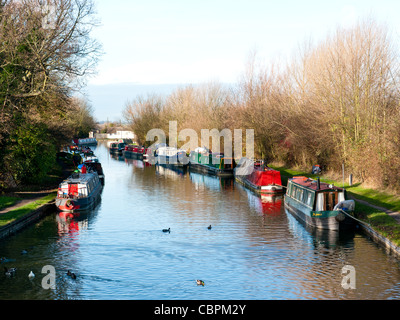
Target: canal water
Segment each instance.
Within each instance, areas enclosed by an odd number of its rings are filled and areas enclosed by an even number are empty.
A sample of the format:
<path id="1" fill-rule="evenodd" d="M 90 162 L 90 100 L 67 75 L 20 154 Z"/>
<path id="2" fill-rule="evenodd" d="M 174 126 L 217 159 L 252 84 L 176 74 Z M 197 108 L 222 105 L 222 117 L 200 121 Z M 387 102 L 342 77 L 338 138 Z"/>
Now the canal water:
<path id="1" fill-rule="evenodd" d="M 94 210 L 71 220 L 63 219 L 56 211 L 37 223 L 15 235 L 0 242 L 0 257 L 6 257 L 0 267 L 17 267 L 15 277 L 6 277 L 3 271 L 0 275 L 0 299 L 40 299 L 171 300 L 175 299 L 186 300 L 343 299 L 400 299 L 400 261 L 387 253 L 364 235 L 357 233 L 318 232 L 307 228 L 284 210 L 283 197 L 261 198 L 230 179 L 221 179 L 196 173 L 175 171 L 162 167 L 145 165 L 142 161 L 111 156 L 105 145 L 100 144 L 94 151 L 102 163 L 106 178 L 101 202 Z M 347 265 L 353 266 L 355 271 L 355 289 L 342 288 L 342 268 Z M 42 283 L 48 283 L 41 269 L 46 266 L 53 266 L 55 270 L 55 289 L 45 289 Z M 204 280 L 205 286 L 197 286 L 196 279 Z M 68 270 L 76 274 L 76 280 L 67 275 Z M 31 270 L 36 276 L 32 279 L 27 278 Z M 170 233 L 161 232 L 170 227 Z"/>

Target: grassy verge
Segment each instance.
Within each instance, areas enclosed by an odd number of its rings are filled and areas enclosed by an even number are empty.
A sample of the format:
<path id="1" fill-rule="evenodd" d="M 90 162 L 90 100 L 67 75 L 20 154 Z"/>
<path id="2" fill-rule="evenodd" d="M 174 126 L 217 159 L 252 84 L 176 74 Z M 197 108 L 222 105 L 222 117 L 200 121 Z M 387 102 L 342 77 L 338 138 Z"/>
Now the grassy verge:
<path id="1" fill-rule="evenodd" d="M 22 199 L 18 197 L 6 196 L 0 196 L 0 210 L 2 210 L 2 209 L 13 205 L 18 202 L 18 201 Z"/>
<path id="2" fill-rule="evenodd" d="M 40 199 L 26 205 L 14 210 L 8 212 L 2 215 L 0 215 L 0 227 L 4 226 L 14 221 L 35 210 L 43 205 L 48 203 L 55 199 L 56 195 L 56 193 L 52 193 Z"/>
<path id="3" fill-rule="evenodd" d="M 400 246 L 400 224 L 393 218 L 389 216 L 384 212 L 363 204 L 356 202 L 356 217 L 362 221 L 366 222 L 375 230 L 385 237 L 389 239 L 398 246 Z M 322 175 L 320 178 L 322 182 L 331 183 L 340 187 L 344 186 L 346 188 L 348 195 L 354 197 L 352 198 L 363 200 L 371 204 L 394 211 L 400 211 L 400 201 L 399 197 L 377 190 L 362 187 L 360 183 L 355 184 L 351 186 L 346 182 L 329 179 Z M 287 180 L 292 177 L 298 175 L 309 177 L 315 179 L 319 175 L 314 175 L 306 172 L 298 171 L 282 167 L 270 166 L 273 168 L 280 171 L 283 185 L 287 185 Z"/>

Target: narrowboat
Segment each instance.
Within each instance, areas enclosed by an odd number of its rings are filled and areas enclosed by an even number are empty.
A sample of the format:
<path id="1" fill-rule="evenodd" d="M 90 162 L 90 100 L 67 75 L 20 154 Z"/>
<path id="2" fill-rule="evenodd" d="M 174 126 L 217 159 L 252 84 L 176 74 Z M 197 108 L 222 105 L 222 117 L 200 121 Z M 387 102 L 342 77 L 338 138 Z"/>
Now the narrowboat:
<path id="1" fill-rule="evenodd" d="M 87 146 L 81 148 L 81 153 L 83 156 L 85 158 L 94 156 L 94 152 L 89 148 L 91 147 L 85 147 Z"/>
<path id="2" fill-rule="evenodd" d="M 142 146 L 134 145 L 129 145 L 126 145 L 124 151 L 123 150 L 123 155 L 128 158 L 137 158 L 142 159 L 144 155 L 146 152 L 146 148 Z"/>
<path id="3" fill-rule="evenodd" d="M 284 190 L 282 185 L 280 172 L 269 167 L 264 165 L 264 161 L 257 161 L 255 162 L 251 160 L 246 158 L 242 158 L 239 162 L 237 166 L 234 170 L 234 174 L 235 180 L 251 190 L 261 195 L 270 194 L 282 194 Z"/>
<path id="4" fill-rule="evenodd" d="M 78 139 L 77 145 L 83 146 L 84 145 L 97 145 L 98 143 L 96 139 L 97 138 L 85 138 L 83 139 Z"/>
<path id="5" fill-rule="evenodd" d="M 182 166 L 187 166 L 189 162 L 189 160 L 187 156 L 186 155 L 186 151 L 173 147 L 169 147 L 165 146 L 166 147 L 159 147 L 156 151 L 157 163 L 161 165 L 165 165 Z"/>
<path id="6" fill-rule="evenodd" d="M 89 172 L 87 173 L 74 173 L 60 184 L 55 202 L 58 209 L 65 212 L 78 212 L 87 210 L 92 208 L 97 204 L 100 199 L 101 195 L 102 186 L 97 173 L 95 172 Z"/>
<path id="7" fill-rule="evenodd" d="M 315 180 L 305 177 L 298 176 L 288 180 L 287 191 L 286 191 L 284 204 L 287 211 L 302 221 L 311 226 L 320 229 L 334 230 L 336 231 L 349 229 L 355 226 L 356 222 L 352 217 L 355 207 L 354 200 L 346 200 L 346 190 L 328 183 L 322 183 L 319 178 Z"/>
<path id="8" fill-rule="evenodd" d="M 122 155 L 123 152 L 125 148 L 126 143 L 121 140 L 117 141 L 114 141 L 109 144 L 109 150 L 111 154 L 118 154 Z"/>
<path id="9" fill-rule="evenodd" d="M 99 179 L 102 185 L 104 186 L 105 182 L 105 177 L 102 166 L 98 159 L 99 158 L 92 156 L 94 157 L 88 157 L 84 162 L 85 166 L 87 167 L 89 171 L 93 171 L 97 172 Z"/>
<path id="10" fill-rule="evenodd" d="M 233 176 L 233 171 L 236 166 L 236 163 L 234 159 L 225 157 L 223 153 L 213 153 L 205 152 L 191 151 L 189 157 L 189 167 L 191 171 L 193 171 L 215 175 L 229 177 Z"/>
<path id="11" fill-rule="evenodd" d="M 158 149 L 163 147 L 167 147 L 167 144 L 165 143 L 157 143 L 147 148 L 143 156 L 144 161 L 145 161 L 153 165 L 157 163 L 157 151 Z"/>

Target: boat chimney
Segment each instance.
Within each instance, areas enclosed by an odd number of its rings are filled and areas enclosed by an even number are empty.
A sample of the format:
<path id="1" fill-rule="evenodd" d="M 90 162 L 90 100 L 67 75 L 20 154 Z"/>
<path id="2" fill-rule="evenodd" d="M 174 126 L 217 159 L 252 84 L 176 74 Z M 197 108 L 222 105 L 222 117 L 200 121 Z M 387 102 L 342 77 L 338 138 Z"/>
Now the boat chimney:
<path id="1" fill-rule="evenodd" d="M 320 190 L 320 179 L 318 176 L 317 181 L 317 190 Z"/>

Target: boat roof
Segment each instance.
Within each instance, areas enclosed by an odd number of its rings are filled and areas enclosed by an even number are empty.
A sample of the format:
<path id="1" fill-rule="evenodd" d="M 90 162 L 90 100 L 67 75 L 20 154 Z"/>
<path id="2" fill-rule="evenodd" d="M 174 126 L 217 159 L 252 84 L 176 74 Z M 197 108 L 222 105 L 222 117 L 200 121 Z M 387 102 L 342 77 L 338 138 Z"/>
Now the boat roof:
<path id="1" fill-rule="evenodd" d="M 62 184 L 69 183 L 86 183 L 96 177 L 94 176 L 98 174 L 94 172 L 89 172 L 84 174 L 80 173 L 76 173 L 72 175 L 63 181 Z"/>
<path id="2" fill-rule="evenodd" d="M 338 187 L 328 183 L 320 182 L 320 187 L 321 188 L 317 189 L 317 180 L 302 176 L 297 176 L 290 179 L 290 180 L 295 183 L 306 188 L 311 189 L 315 191 L 319 191 L 338 190 L 343 190 L 343 188 Z"/>

